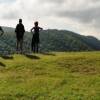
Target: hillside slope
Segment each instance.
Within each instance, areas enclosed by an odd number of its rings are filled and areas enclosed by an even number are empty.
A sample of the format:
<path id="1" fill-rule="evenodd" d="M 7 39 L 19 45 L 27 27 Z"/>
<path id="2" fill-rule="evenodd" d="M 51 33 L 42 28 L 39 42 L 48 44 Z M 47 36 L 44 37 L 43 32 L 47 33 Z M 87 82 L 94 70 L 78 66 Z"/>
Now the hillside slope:
<path id="1" fill-rule="evenodd" d="M 85 52 L 77 53 L 71 52 L 73 53 L 50 53 L 38 54 L 32 55 L 34 54 L 28 55 L 20 55 L 4 56 L 0 57 L 0 100 L 100 100 L 100 52 Z"/>
<path id="2" fill-rule="evenodd" d="M 40 50 L 41 52 L 46 51 L 87 51 L 96 50 L 100 50 L 100 41 L 95 38 L 96 37 L 88 36 L 83 36 L 70 31 L 58 30 L 45 30 L 40 32 Z M 14 53 L 16 49 L 16 37 L 14 32 L 14 28 L 4 27 L 3 28 L 5 32 L 5 34 L 1 37 L 0 38 L 0 54 Z M 24 38 L 24 48 L 25 52 L 30 52 L 31 42 L 32 34 L 28 32 L 26 32 Z"/>

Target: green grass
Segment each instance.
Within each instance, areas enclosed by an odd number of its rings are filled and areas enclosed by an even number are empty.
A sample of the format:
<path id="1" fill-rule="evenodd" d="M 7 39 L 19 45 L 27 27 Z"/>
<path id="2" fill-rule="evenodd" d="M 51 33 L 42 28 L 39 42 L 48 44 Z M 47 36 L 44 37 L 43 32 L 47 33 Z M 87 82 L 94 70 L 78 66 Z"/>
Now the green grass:
<path id="1" fill-rule="evenodd" d="M 24 55 L 13 55 L 10 57 L 0 57 L 0 100 L 100 100 L 100 52 L 83 52 L 77 53 L 71 52 L 73 53 L 66 52 L 68 53 L 52 53 L 46 54 Z"/>

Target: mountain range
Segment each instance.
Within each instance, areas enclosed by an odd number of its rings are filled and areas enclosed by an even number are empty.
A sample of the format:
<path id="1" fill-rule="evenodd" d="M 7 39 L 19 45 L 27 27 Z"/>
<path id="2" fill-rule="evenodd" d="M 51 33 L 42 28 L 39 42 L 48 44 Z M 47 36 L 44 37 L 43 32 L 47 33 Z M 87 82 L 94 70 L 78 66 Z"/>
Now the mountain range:
<path id="1" fill-rule="evenodd" d="M 40 32 L 40 50 L 41 52 L 56 51 L 58 52 L 59 51 L 63 52 L 68 51 L 96 51 L 100 50 L 100 40 L 99 40 L 96 38 L 92 36 L 85 36 L 78 34 L 77 33 L 66 30 L 49 29 L 48 30 L 44 30 Z M 14 30 L 16 29 L 9 27 L 3 27 L 4 32 L 5 32 L 3 36 L 0 37 L 0 54 L 7 54 L 14 53 L 16 50 L 16 36 Z M 31 52 L 31 47 L 30 49 L 31 45 L 32 33 L 28 32 L 25 32 L 24 39 L 24 51 L 27 52 Z"/>

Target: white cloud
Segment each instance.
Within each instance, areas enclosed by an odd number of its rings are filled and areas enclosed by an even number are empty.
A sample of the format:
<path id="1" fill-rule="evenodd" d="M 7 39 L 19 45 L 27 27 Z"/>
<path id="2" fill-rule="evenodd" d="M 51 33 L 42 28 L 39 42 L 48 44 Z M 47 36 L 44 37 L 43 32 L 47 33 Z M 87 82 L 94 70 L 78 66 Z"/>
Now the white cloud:
<path id="1" fill-rule="evenodd" d="M 2 0 L 0 4 L 0 10 L 1 14 L 0 15 L 0 21 L 1 25 L 9 26 L 14 27 L 15 27 L 17 23 L 19 18 L 23 18 L 23 22 L 29 31 L 32 26 L 34 21 L 38 20 L 39 21 L 41 26 L 45 28 L 54 28 L 71 30 L 77 32 L 81 34 L 89 35 L 93 35 L 99 38 L 100 38 L 100 28 L 99 30 L 100 24 L 100 17 L 99 19 L 100 13 L 99 11 L 100 7 L 100 1 L 98 0 Z"/>
<path id="2" fill-rule="evenodd" d="M 15 0 L 0 0 L 0 3 L 11 3 L 17 1 Z"/>

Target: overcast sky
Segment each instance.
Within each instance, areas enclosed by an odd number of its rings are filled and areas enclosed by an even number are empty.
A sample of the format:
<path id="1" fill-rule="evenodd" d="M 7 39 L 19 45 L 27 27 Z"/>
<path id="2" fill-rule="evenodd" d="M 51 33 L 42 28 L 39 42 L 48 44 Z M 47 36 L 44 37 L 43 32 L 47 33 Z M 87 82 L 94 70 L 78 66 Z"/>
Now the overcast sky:
<path id="1" fill-rule="evenodd" d="M 0 0 L 0 25 L 3 26 L 16 27 L 17 22 L 18 24 L 18 19 L 21 18 L 23 19 L 23 22 L 26 28 L 26 30 L 31 30 L 29 29 L 33 27 L 34 21 L 39 21 L 41 27 L 45 28 L 43 29 L 49 29 L 47 28 L 54 29 L 61 29 L 70 30 L 76 32 L 77 32 L 80 34 L 87 35 L 91 35 L 95 36 L 100 39 L 100 0 Z"/>

